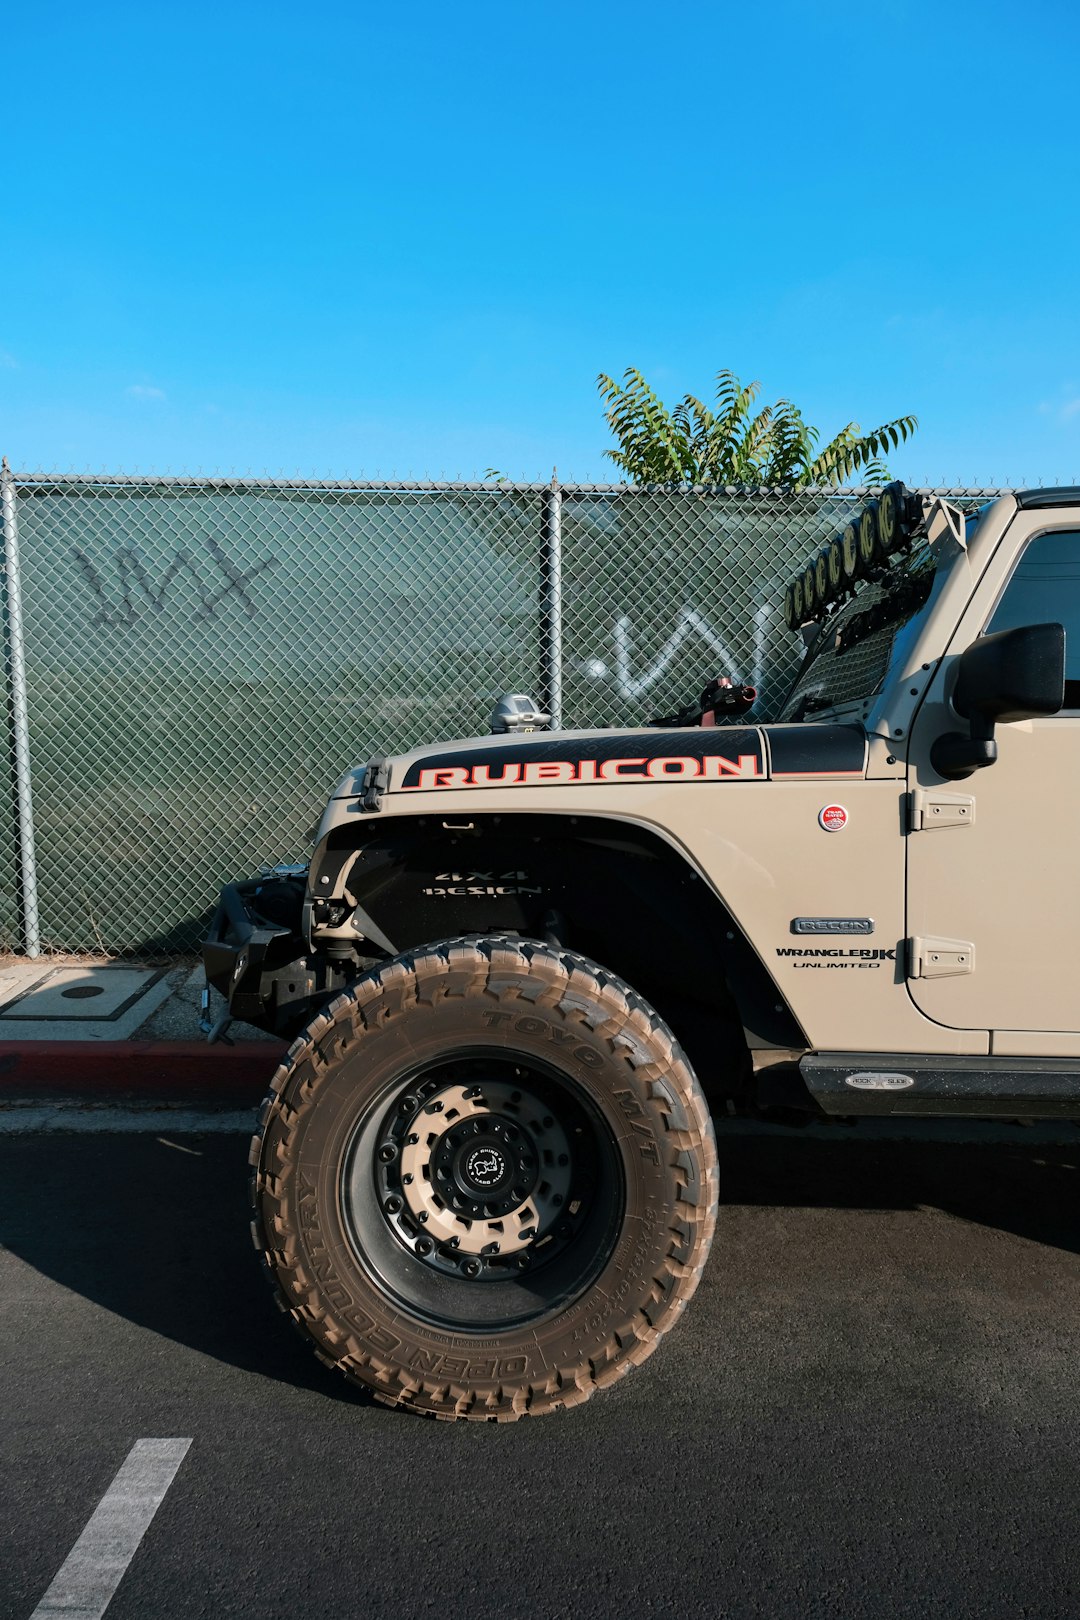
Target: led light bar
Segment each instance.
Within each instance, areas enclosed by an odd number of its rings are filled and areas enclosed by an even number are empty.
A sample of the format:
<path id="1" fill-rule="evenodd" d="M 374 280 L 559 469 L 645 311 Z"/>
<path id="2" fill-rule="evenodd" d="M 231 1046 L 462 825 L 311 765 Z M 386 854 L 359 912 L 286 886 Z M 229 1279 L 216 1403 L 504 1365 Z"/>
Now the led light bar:
<path id="1" fill-rule="evenodd" d="M 925 501 L 897 480 L 886 486 L 877 497 L 870 499 L 856 517 L 810 558 L 802 571 L 786 588 L 784 598 L 784 619 L 789 629 L 795 630 L 820 620 L 823 610 L 851 595 L 861 579 L 877 576 L 894 554 L 905 552 L 925 516 Z"/>

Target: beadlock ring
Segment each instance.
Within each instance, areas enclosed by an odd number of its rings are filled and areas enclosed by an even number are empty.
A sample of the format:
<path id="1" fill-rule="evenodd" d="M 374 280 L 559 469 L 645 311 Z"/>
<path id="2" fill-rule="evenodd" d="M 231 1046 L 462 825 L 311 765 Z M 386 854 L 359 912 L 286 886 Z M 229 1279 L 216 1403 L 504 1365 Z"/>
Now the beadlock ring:
<path id="1" fill-rule="evenodd" d="M 402 1193 L 411 1216 L 438 1245 L 452 1244 L 460 1255 L 513 1254 L 527 1248 L 563 1215 L 571 1181 L 570 1149 L 564 1132 L 556 1119 L 529 1093 L 497 1081 L 465 1086 L 455 1083 L 428 1096 L 411 1122 L 401 1154 Z M 528 1135 L 530 1149 L 536 1153 L 535 1178 L 529 1195 L 515 1206 L 495 1216 L 454 1208 L 432 1176 L 433 1161 L 446 1134 L 470 1119 L 486 1133 L 495 1125 L 510 1123 Z"/>

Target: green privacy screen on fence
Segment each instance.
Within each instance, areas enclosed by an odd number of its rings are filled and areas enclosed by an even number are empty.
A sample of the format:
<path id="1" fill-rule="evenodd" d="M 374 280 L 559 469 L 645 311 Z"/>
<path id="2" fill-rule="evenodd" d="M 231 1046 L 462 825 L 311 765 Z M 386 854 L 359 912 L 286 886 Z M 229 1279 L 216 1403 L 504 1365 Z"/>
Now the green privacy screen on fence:
<path id="1" fill-rule="evenodd" d="M 622 486 L 394 485 L 13 475 L 9 482 L 5 621 L 10 787 L 0 819 L 0 946 L 26 946 L 26 819 L 17 806 L 18 674 L 23 668 L 41 949 L 145 956 L 186 951 L 198 944 L 220 883 L 276 861 L 305 859 L 309 832 L 342 771 L 373 753 L 484 732 L 497 694 L 520 689 L 558 705 L 563 726 L 634 725 L 689 698 L 721 671 L 761 687 L 757 717 L 773 713 L 798 663 L 798 647 L 779 617 L 783 586 L 811 548 L 844 521 L 855 493 L 784 496 L 679 489 L 648 492 Z M 12 637 L 12 570 L 17 546 L 22 613 L 22 644 Z M 952 491 L 964 506 L 976 505 L 991 492 Z"/>

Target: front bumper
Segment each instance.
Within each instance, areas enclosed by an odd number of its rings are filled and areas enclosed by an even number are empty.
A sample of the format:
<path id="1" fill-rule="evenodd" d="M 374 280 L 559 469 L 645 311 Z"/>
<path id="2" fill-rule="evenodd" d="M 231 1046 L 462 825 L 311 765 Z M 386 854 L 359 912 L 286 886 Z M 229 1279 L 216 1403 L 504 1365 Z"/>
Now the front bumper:
<path id="1" fill-rule="evenodd" d="M 226 999 L 231 1017 L 283 1035 L 304 1025 L 317 998 L 317 976 L 308 958 L 301 928 L 307 870 L 300 869 L 286 876 L 277 874 L 224 886 L 202 952 L 207 982 Z"/>

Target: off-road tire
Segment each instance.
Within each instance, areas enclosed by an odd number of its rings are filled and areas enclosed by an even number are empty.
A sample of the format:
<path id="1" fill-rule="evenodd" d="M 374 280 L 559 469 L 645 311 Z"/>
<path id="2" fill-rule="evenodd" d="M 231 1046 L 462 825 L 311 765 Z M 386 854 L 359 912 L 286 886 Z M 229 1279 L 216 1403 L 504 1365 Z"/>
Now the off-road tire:
<path id="1" fill-rule="evenodd" d="M 379 1401 L 446 1419 L 512 1420 L 579 1404 L 645 1360 L 681 1313 L 700 1280 L 715 1226 L 718 1186 L 715 1140 L 705 1100 L 687 1060 L 667 1027 L 641 998 L 617 978 L 581 956 L 539 942 L 472 938 L 435 944 L 390 961 L 338 996 L 293 1044 L 273 1079 L 252 1144 L 254 1240 L 277 1290 L 278 1302 L 313 1343 L 321 1359 L 372 1390 Z M 342 1208 L 343 1164 L 364 1113 L 393 1092 L 394 1079 L 426 1054 L 447 1062 L 463 1048 L 491 1050 L 494 1060 L 554 1065 L 601 1124 L 621 1185 L 621 1206 L 596 1274 L 582 1293 L 534 1320 L 488 1330 L 442 1330 L 402 1303 L 368 1267 Z"/>

